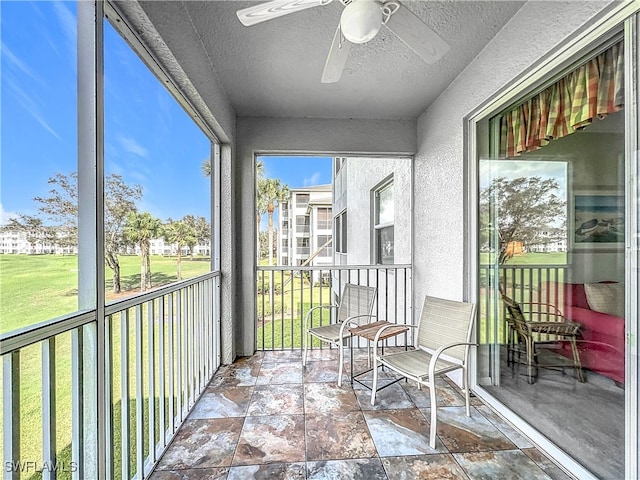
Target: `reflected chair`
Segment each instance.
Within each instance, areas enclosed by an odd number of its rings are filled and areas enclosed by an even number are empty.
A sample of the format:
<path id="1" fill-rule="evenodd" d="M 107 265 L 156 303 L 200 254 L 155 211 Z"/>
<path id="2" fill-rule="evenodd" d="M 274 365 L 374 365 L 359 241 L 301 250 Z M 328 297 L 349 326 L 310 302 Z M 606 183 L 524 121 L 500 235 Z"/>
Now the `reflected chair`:
<path id="1" fill-rule="evenodd" d="M 374 405 L 378 379 L 378 367 L 382 366 L 418 383 L 419 389 L 423 384 L 429 388 L 431 409 L 430 432 L 429 442 L 431 447 L 435 449 L 437 411 L 436 388 L 435 381 L 436 377 L 462 368 L 466 406 L 466 415 L 470 416 L 469 372 L 468 371 L 470 346 L 475 345 L 471 340 L 477 305 L 471 303 L 448 300 L 427 296 L 417 325 L 409 326 L 416 330 L 414 337 L 414 348 L 403 352 L 387 354 L 379 354 L 376 347 L 373 357 L 373 369 L 374 373 L 371 400 L 371 405 Z M 384 327 L 378 333 L 373 345 L 378 345 L 378 337 L 384 334 Z"/>
<path id="2" fill-rule="evenodd" d="M 344 286 L 338 305 L 321 305 L 311 308 L 305 316 L 303 330 L 303 341 L 304 345 L 303 354 L 303 367 L 306 367 L 307 352 L 312 339 L 316 338 L 322 342 L 331 344 L 339 348 L 339 359 L 338 386 L 342 386 L 342 379 L 344 363 L 344 340 L 351 337 L 348 329 L 367 323 L 376 318 L 373 312 L 377 291 L 375 287 L 364 286 L 348 283 Z M 335 323 L 313 327 L 313 318 L 314 312 L 323 310 L 335 311 Z"/>
<path id="3" fill-rule="evenodd" d="M 550 304 L 539 302 L 526 302 L 518 303 L 502 292 L 501 297 L 506 309 L 506 319 L 509 329 L 507 360 L 508 365 L 514 365 L 518 363 L 524 363 L 527 368 L 528 383 L 533 384 L 538 374 L 539 367 L 550 368 L 564 368 L 570 366 L 575 369 L 577 378 L 581 383 L 585 380 L 577 345 L 581 324 L 566 320 L 559 309 Z M 541 347 L 548 349 L 556 349 L 562 347 L 566 341 L 570 344 L 572 356 L 572 363 L 568 363 L 565 357 L 557 355 L 548 361 L 541 362 Z M 525 363 L 520 361 L 520 354 L 524 350 L 526 357 Z M 514 359 L 517 353 L 519 360 Z"/>

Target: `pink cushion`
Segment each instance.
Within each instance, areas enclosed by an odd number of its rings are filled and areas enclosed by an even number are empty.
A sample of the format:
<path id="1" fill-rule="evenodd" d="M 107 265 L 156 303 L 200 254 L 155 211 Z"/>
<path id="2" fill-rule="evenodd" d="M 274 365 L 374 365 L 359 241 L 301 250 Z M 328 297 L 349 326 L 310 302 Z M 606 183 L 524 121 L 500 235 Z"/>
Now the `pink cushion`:
<path id="1" fill-rule="evenodd" d="M 581 283 L 577 284 L 573 284 L 569 283 L 564 285 L 565 291 L 565 305 L 588 309 L 590 308 L 587 299 L 585 291 L 584 284 Z"/>

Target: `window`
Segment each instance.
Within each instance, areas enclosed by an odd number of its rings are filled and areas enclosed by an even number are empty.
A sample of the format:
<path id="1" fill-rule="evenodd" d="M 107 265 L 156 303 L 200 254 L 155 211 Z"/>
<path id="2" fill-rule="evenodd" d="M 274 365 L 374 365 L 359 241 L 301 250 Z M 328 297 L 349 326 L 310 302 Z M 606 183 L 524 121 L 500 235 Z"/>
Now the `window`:
<path id="1" fill-rule="evenodd" d="M 332 208 L 324 208 L 322 207 L 317 209 L 317 228 L 323 230 L 328 230 L 332 228 Z"/>
<path id="2" fill-rule="evenodd" d="M 296 216 L 296 233 L 307 233 L 307 235 L 310 231 L 310 217 L 306 215 L 300 215 Z"/>
<path id="3" fill-rule="evenodd" d="M 309 202 L 310 196 L 309 194 L 296 194 L 296 207 L 303 208 L 307 206 Z"/>
<path id="4" fill-rule="evenodd" d="M 332 250 L 331 243 L 327 244 L 331 239 L 331 235 L 318 235 L 317 238 L 317 248 L 322 248 L 319 254 L 320 257 L 327 257 L 332 255 Z"/>
<path id="5" fill-rule="evenodd" d="M 335 218 L 335 226 L 334 245 L 336 253 L 347 253 L 347 211 L 345 210 Z"/>
<path id="6" fill-rule="evenodd" d="M 379 264 L 394 264 L 394 213 L 393 182 L 388 182 L 381 189 L 374 191 L 374 211 L 375 215 L 374 232 L 374 241 L 375 261 Z"/>

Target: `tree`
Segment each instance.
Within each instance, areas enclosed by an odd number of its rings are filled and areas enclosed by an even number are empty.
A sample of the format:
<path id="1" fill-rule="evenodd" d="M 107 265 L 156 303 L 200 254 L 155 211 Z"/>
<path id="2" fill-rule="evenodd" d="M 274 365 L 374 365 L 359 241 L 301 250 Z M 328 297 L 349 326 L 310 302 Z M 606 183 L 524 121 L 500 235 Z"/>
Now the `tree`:
<path id="1" fill-rule="evenodd" d="M 154 238 L 160 237 L 162 233 L 162 224 L 160 220 L 154 217 L 148 212 L 138 213 L 140 212 L 131 212 L 127 215 L 123 231 L 125 239 L 130 242 L 139 246 L 141 259 L 141 276 L 140 287 L 142 292 L 151 287 L 150 250 L 150 241 Z"/>
<path id="2" fill-rule="evenodd" d="M 193 227 L 183 220 L 179 221 L 173 221 L 169 218 L 164 228 L 164 237 L 167 242 L 173 244 L 177 244 L 177 279 L 178 281 L 182 280 L 181 272 L 182 252 L 183 247 L 191 244 L 194 245 L 197 243 L 197 235 L 194 227 Z"/>
<path id="3" fill-rule="evenodd" d="M 258 198 L 265 203 L 268 216 L 268 230 L 269 238 L 268 243 L 269 247 L 268 251 L 269 265 L 272 265 L 273 241 L 273 233 L 274 229 L 273 224 L 273 214 L 275 210 L 281 202 L 289 198 L 289 189 L 287 185 L 282 185 L 279 179 L 268 178 L 261 180 L 258 184 Z"/>
<path id="4" fill-rule="evenodd" d="M 59 228 L 57 238 L 58 245 L 65 247 L 77 246 L 78 197 L 77 176 L 77 172 L 72 172 L 68 174 L 56 173 L 53 177 L 49 178 L 48 183 L 53 186 L 47 197 L 35 197 L 34 201 L 39 204 L 38 208 L 39 212 L 43 214 L 58 225 Z"/>
<path id="5" fill-rule="evenodd" d="M 105 235 L 105 262 L 112 271 L 113 281 L 113 293 L 120 293 L 121 289 L 120 274 L 120 267 L 118 255 L 126 243 L 123 232 L 127 217 L 131 213 L 136 212 L 136 202 L 142 198 L 142 187 L 138 185 L 128 186 L 121 176 L 116 174 L 111 174 L 105 178 L 105 194 L 104 213 L 105 219 L 104 223 Z"/>
<path id="6" fill-rule="evenodd" d="M 209 177 L 211 174 L 211 159 L 207 159 L 202 162 L 201 168 L 202 172 L 205 177 Z M 259 180 L 264 178 L 264 163 L 258 159 L 256 162 L 256 179 Z"/>
<path id="7" fill-rule="evenodd" d="M 523 247 L 544 242 L 554 241 L 558 239 L 548 235 L 543 235 L 543 232 L 565 232 L 565 210 L 566 202 L 558 197 L 559 185 L 555 179 L 544 179 L 540 177 L 521 177 L 513 179 L 500 177 L 493 180 L 491 184 L 480 192 L 480 209 L 481 221 L 486 225 L 490 225 L 491 219 L 495 218 L 499 243 L 498 262 L 502 264 L 507 262 L 512 256 L 514 242 L 522 242 Z M 559 219 L 562 224 L 562 228 L 558 228 Z"/>
<path id="8" fill-rule="evenodd" d="M 105 177 L 104 206 L 105 254 L 105 262 L 112 271 L 113 275 L 113 293 L 121 292 L 120 269 L 118 254 L 124 244 L 123 229 L 128 214 L 136 211 L 136 202 L 142 198 L 142 187 L 138 185 L 128 186 L 120 175 L 112 174 Z M 62 246 L 77 246 L 78 199 L 77 172 L 72 172 L 68 174 L 57 173 L 47 181 L 54 187 L 49 191 L 49 196 L 33 198 L 39 205 L 38 210 L 59 225 L 56 243 Z"/>
<path id="9" fill-rule="evenodd" d="M 194 250 L 195 246 L 199 244 L 203 245 L 206 244 L 210 244 L 211 234 L 211 228 L 209 222 L 203 216 L 196 217 L 192 215 L 187 215 L 181 220 L 193 230 L 194 235 L 189 237 L 187 245 L 188 246 L 191 258 L 193 261 Z"/>

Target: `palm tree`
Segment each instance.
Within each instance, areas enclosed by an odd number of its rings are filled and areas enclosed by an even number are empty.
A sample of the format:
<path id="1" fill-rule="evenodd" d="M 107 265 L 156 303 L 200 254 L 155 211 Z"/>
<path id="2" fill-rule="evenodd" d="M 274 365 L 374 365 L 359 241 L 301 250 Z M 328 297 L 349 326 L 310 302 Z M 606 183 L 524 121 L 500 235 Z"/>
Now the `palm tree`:
<path id="1" fill-rule="evenodd" d="M 264 178 L 264 163 L 260 160 L 256 160 L 256 180 L 258 181 Z M 211 174 L 211 159 L 207 159 L 202 162 L 201 168 L 202 172 L 205 177 L 209 177 Z"/>
<path id="2" fill-rule="evenodd" d="M 166 241 L 172 244 L 177 244 L 177 279 L 178 281 L 182 280 L 181 271 L 182 251 L 183 247 L 190 245 L 195 245 L 197 242 L 197 235 L 195 229 L 186 222 L 184 221 L 172 221 L 170 218 L 164 228 L 164 237 Z"/>
<path id="3" fill-rule="evenodd" d="M 273 214 L 275 210 L 281 202 L 289 198 L 289 189 L 287 185 L 281 183 L 279 179 L 268 178 L 261 181 L 258 185 L 258 204 L 266 205 L 266 212 L 268 215 L 268 230 L 269 238 L 268 243 L 269 261 L 268 265 L 272 265 L 272 260 L 273 254 L 272 250 L 273 242 Z"/>
<path id="4" fill-rule="evenodd" d="M 141 291 L 145 291 L 147 288 L 151 288 L 150 251 L 150 240 L 161 236 L 162 232 L 162 224 L 160 220 L 154 217 L 148 212 L 141 213 L 137 212 L 131 212 L 127 217 L 123 232 L 127 240 L 132 243 L 136 244 L 140 247 L 141 259 Z"/>

